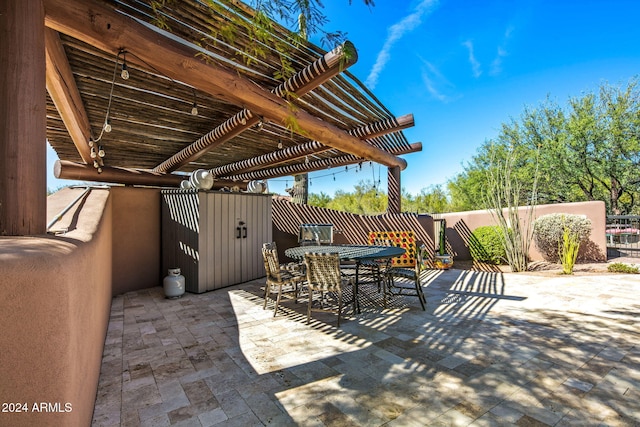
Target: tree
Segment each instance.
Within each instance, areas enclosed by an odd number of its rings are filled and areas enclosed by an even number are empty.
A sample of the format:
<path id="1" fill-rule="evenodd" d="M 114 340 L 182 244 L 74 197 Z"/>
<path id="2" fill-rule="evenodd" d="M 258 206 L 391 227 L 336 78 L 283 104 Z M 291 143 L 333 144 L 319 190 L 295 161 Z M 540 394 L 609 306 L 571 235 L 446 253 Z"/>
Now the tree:
<path id="1" fill-rule="evenodd" d="M 496 139 L 484 143 L 462 173 L 447 184 L 452 197 L 452 205 L 456 210 L 485 208 L 480 202 L 483 188 L 487 188 L 488 158 L 504 159 L 504 153 L 514 150 L 514 175 L 523 182 L 522 188 L 530 188 L 533 181 L 534 164 L 531 160 L 539 153 L 539 164 L 538 197 L 539 203 L 551 203 L 593 200 L 601 200 L 606 203 L 608 212 L 615 214 L 631 213 L 638 210 L 638 199 L 640 195 L 640 175 L 637 171 L 640 164 L 640 94 L 637 81 L 634 77 L 625 88 L 603 84 L 597 93 L 588 93 L 578 98 L 570 98 L 565 109 L 548 99 L 537 109 L 526 108 L 519 119 L 503 125 Z"/>
<path id="2" fill-rule="evenodd" d="M 361 181 L 355 186 L 355 190 L 352 194 L 341 190 L 336 191 L 335 196 L 331 202 L 327 206 L 328 208 L 358 214 L 364 214 L 371 215 L 384 213 L 387 209 L 388 201 L 385 193 L 378 191 L 376 186 L 368 181 Z"/>
<path id="3" fill-rule="evenodd" d="M 430 213 L 442 213 L 450 211 L 450 204 L 446 193 L 442 186 L 443 185 L 435 185 L 427 188 L 423 188 L 417 196 L 415 197 L 403 190 L 401 204 L 403 212 Z"/>
<path id="4" fill-rule="evenodd" d="M 331 201 L 332 200 L 330 196 L 323 192 L 319 193 L 321 194 L 310 193 L 308 197 L 308 205 L 326 208 Z"/>

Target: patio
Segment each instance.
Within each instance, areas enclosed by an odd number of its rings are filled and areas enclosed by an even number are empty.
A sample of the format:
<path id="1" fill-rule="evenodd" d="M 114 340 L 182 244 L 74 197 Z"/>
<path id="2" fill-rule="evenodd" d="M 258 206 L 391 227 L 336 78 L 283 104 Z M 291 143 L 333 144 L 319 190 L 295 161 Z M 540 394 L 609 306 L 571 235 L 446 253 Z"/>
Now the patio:
<path id="1" fill-rule="evenodd" d="M 114 297 L 94 415 L 93 426 L 177 425 L 182 426 L 256 426 L 265 425 L 340 426 L 509 425 L 532 426 L 561 425 L 636 425 L 640 424 L 640 332 L 638 325 L 640 277 L 632 275 L 591 274 L 571 276 L 477 272 L 455 270 L 423 272 L 428 311 L 422 311 L 416 298 L 396 298 L 388 310 L 383 310 L 373 286 L 364 298 L 359 316 L 347 311 L 340 329 L 336 329 L 335 314 L 314 314 L 311 325 L 306 325 L 306 304 L 284 301 L 285 313 L 274 318 L 272 309 L 262 310 L 262 279 L 202 294 L 187 294 L 179 300 L 165 300 L 160 286 Z"/>

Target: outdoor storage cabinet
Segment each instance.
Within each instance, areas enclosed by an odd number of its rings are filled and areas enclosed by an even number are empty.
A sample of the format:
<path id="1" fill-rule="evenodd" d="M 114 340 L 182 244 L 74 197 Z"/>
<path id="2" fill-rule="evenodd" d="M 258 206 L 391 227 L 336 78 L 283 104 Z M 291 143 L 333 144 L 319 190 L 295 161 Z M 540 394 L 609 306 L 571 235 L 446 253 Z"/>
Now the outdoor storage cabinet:
<path id="1" fill-rule="evenodd" d="M 180 268 L 185 278 L 187 292 L 200 293 L 248 281 L 265 275 L 261 251 L 262 243 L 272 241 L 272 212 L 270 195 L 188 190 L 162 190 L 161 194 L 162 212 L 162 268 L 165 273 L 170 268 Z"/>

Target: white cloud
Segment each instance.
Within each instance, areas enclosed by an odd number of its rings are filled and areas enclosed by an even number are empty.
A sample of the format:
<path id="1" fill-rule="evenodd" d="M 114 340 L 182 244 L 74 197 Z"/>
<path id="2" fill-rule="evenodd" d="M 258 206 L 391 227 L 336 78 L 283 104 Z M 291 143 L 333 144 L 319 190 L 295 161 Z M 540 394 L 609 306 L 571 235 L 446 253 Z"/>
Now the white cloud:
<path id="1" fill-rule="evenodd" d="M 442 92 L 441 88 L 454 90 L 453 86 L 434 65 L 424 59 L 420 58 L 424 66 L 421 69 L 421 77 L 426 89 L 433 98 L 443 102 L 449 102 L 458 97 L 452 96 Z"/>
<path id="2" fill-rule="evenodd" d="M 437 0 L 422 0 L 411 14 L 402 19 L 397 23 L 389 27 L 387 37 L 380 52 L 378 54 L 376 61 L 371 70 L 365 82 L 372 90 L 376 85 L 380 74 L 385 67 L 391 56 L 390 53 L 393 45 L 405 35 L 419 26 L 422 22 L 422 17 L 426 14 L 431 11 L 432 7 L 437 4 Z"/>
<path id="3" fill-rule="evenodd" d="M 492 62 L 490 74 L 494 76 L 498 75 L 502 72 L 502 68 L 503 58 L 507 57 L 509 54 L 506 47 L 515 29 L 511 24 L 506 29 L 500 46 L 498 46 L 496 56 Z"/>
<path id="4" fill-rule="evenodd" d="M 470 39 L 462 43 L 468 50 L 468 58 L 471 65 L 473 74 L 476 78 L 480 77 L 482 73 L 481 66 L 480 62 L 475 58 L 473 42 Z"/>

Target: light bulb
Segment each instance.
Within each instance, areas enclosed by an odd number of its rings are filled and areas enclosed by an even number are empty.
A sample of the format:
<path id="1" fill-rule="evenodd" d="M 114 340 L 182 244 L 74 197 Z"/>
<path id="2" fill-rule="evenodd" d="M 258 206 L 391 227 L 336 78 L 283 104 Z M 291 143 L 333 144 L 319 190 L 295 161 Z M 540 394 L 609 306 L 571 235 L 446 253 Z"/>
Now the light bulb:
<path id="1" fill-rule="evenodd" d="M 94 160 L 93 164 L 94 168 L 98 168 L 99 166 L 99 162 L 98 164 L 97 160 Z"/>
<path id="2" fill-rule="evenodd" d="M 93 159 L 95 159 L 97 155 L 95 149 L 96 148 L 92 146 L 91 149 L 90 153 L 90 157 Z"/>
<path id="3" fill-rule="evenodd" d="M 123 62 L 122 67 L 121 75 L 122 79 L 126 80 L 129 79 L 129 73 L 125 62 Z"/>
<path id="4" fill-rule="evenodd" d="M 196 116 L 198 115 L 198 111 L 196 103 L 194 102 L 192 107 L 191 112 L 192 115 Z"/>
<path id="5" fill-rule="evenodd" d="M 305 156 L 305 164 L 309 164 L 309 160 L 308 156 Z"/>
<path id="6" fill-rule="evenodd" d="M 101 174 L 103 170 L 101 169 L 103 168 L 99 167 L 98 166 L 97 171 L 100 175 Z"/>
<path id="7" fill-rule="evenodd" d="M 106 119 L 106 120 L 103 127 L 104 131 L 108 133 L 111 132 L 112 128 L 112 125 L 111 127 L 109 119 Z"/>
<path id="8" fill-rule="evenodd" d="M 283 145 L 281 141 L 279 139 L 278 144 L 278 149 L 282 149 L 283 147 Z"/>
<path id="9" fill-rule="evenodd" d="M 101 158 L 105 157 L 105 152 L 102 146 L 99 146 L 98 152 L 98 156 Z"/>

